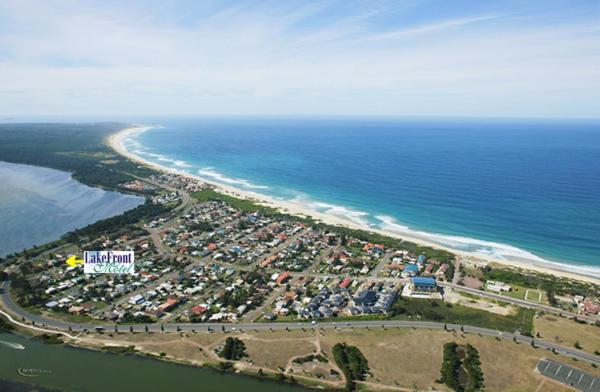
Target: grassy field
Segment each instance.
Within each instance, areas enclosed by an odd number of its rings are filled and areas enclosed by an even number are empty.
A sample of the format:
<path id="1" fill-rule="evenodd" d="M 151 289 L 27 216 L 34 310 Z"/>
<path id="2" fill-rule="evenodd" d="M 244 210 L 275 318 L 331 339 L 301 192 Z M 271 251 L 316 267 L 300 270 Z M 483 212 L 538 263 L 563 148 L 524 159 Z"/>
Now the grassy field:
<path id="1" fill-rule="evenodd" d="M 548 304 L 546 293 L 542 290 L 530 288 L 512 284 L 512 290 L 507 292 L 502 292 L 501 295 L 506 296 L 513 298 L 535 302 L 544 304 Z M 492 293 L 497 294 L 496 292 L 492 291 L 487 291 Z M 541 293 L 541 303 L 539 299 Z M 527 293 L 527 298 L 525 297 Z"/>
<path id="2" fill-rule="evenodd" d="M 549 315 L 545 315 L 534 320 L 534 324 L 535 332 L 540 334 L 542 338 L 548 341 L 553 342 L 570 347 L 574 347 L 576 342 L 579 342 L 582 350 L 591 353 L 600 352 L 600 327 L 587 324 L 581 324 L 571 320 Z"/>
<path id="3" fill-rule="evenodd" d="M 600 371 L 586 364 L 559 357 L 539 349 L 534 349 L 529 345 L 473 335 L 447 332 L 404 329 L 373 329 L 369 331 L 359 329 L 352 331 L 327 331 L 321 339 L 321 345 L 324 352 L 330 352 L 334 344 L 340 341 L 357 346 L 367 358 L 373 376 L 369 381 L 387 385 L 418 390 L 444 390 L 444 386 L 434 383 L 440 375 L 443 344 L 452 341 L 462 344 L 470 343 L 479 351 L 484 374 L 486 391 L 508 391 L 535 392 L 543 378 L 533 371 L 538 360 L 546 355 L 599 375 Z M 567 387 L 557 387 L 556 391 L 568 391 Z"/>
<path id="4" fill-rule="evenodd" d="M 287 366 L 290 359 L 297 356 L 304 356 L 315 352 L 317 348 L 313 342 L 314 338 L 293 338 L 289 337 L 277 339 L 263 338 L 259 338 L 252 336 L 240 338 L 244 341 L 246 348 L 246 352 L 251 360 L 257 366 L 277 370 L 284 370 Z"/>
<path id="5" fill-rule="evenodd" d="M 306 355 L 319 350 L 329 359 L 333 358 L 332 347 L 341 342 L 356 346 L 367 358 L 372 375 L 366 380 L 369 386 L 401 388 L 409 390 L 431 390 L 446 391 L 445 387 L 434 382 L 440 375 L 443 345 L 451 340 L 462 345 L 471 343 L 480 354 L 485 381 L 485 390 L 489 392 L 533 392 L 537 391 L 566 392 L 570 390 L 546 380 L 533 370 L 539 358 L 549 357 L 600 376 L 600 370 L 586 363 L 572 360 L 541 349 L 535 349 L 527 344 L 518 344 L 510 341 L 457 332 L 389 328 L 353 329 L 344 329 L 321 331 L 289 331 L 260 332 L 248 331 L 232 334 L 183 333 L 179 334 L 119 334 L 89 335 L 98 348 L 118 344 L 126 346 L 134 345 L 137 351 L 158 355 L 165 353 L 165 358 L 195 364 L 208 364 L 217 362 L 211 351 L 220 345 L 228 335 L 243 339 L 248 357 L 238 362 L 243 371 L 256 372 L 259 367 L 274 374 L 286 368 L 293 358 Z M 306 374 L 296 366 L 287 376 L 317 376 L 333 369 L 331 363 L 319 363 L 318 366 L 306 366 Z"/>
<path id="6" fill-rule="evenodd" d="M 401 296 L 392 308 L 393 318 L 398 319 L 417 320 L 426 320 L 491 328 L 511 332 L 518 330 L 524 333 L 531 334 L 533 329 L 532 323 L 534 312 L 530 310 L 519 308 L 515 314 L 505 316 L 482 310 L 459 305 L 453 305 L 439 300 L 417 299 L 408 299 Z"/>

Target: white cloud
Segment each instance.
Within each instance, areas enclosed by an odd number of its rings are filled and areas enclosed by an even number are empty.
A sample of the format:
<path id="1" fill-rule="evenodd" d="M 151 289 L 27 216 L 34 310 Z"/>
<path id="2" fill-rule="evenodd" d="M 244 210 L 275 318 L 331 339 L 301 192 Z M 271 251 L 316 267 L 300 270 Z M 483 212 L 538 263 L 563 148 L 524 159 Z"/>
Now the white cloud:
<path id="1" fill-rule="evenodd" d="M 353 42 L 363 42 L 387 40 L 409 37 L 413 37 L 419 34 L 438 32 L 468 25 L 473 23 L 487 21 L 501 17 L 498 15 L 485 15 L 483 16 L 471 17 L 454 19 L 437 22 L 404 29 L 390 31 L 377 34 L 373 34 L 357 40 Z"/>
<path id="2" fill-rule="evenodd" d="M 336 4 L 289 8 L 274 1 L 268 8 L 237 4 L 224 9 L 204 10 L 198 14 L 187 8 L 142 8 L 56 1 L 34 3 L 6 1 L 0 4 L 0 112 L 7 114 L 90 114 L 248 113 L 391 114 L 599 116 L 594 103 L 600 100 L 600 40 L 597 27 L 583 20 L 565 20 L 561 25 L 546 25 L 533 17 L 523 24 L 509 12 L 489 12 L 474 16 L 418 21 L 376 24 L 390 10 L 389 5 L 345 7 L 336 14 Z"/>

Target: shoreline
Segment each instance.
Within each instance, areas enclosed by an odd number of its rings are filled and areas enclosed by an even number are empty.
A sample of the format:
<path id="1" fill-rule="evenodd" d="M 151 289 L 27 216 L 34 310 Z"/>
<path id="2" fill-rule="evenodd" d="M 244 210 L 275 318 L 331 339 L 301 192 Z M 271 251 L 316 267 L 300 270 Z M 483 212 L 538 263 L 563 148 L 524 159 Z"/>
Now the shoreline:
<path id="1" fill-rule="evenodd" d="M 246 190 L 243 190 L 176 169 L 163 166 L 145 159 L 127 150 L 122 143 L 125 139 L 153 128 L 154 126 L 135 125 L 123 129 L 109 136 L 106 140 L 108 145 L 117 153 L 131 160 L 150 167 L 158 171 L 171 174 L 175 174 L 211 184 L 219 192 L 229 196 L 250 200 L 259 204 L 277 209 L 284 213 L 304 217 L 311 217 L 324 223 L 354 229 L 372 232 L 387 236 L 412 242 L 421 245 L 444 250 L 453 253 L 468 263 L 479 264 L 486 264 L 495 263 L 533 271 L 596 284 L 600 284 L 600 279 L 593 275 L 588 275 L 583 272 L 571 272 L 558 267 L 564 265 L 564 268 L 573 267 L 567 264 L 556 263 L 549 261 L 540 261 L 541 266 L 534 261 L 509 260 L 476 254 L 461 250 L 454 249 L 414 235 L 397 233 L 391 230 L 373 228 L 350 219 L 309 209 L 299 203 L 289 200 L 282 200 L 269 196 Z"/>

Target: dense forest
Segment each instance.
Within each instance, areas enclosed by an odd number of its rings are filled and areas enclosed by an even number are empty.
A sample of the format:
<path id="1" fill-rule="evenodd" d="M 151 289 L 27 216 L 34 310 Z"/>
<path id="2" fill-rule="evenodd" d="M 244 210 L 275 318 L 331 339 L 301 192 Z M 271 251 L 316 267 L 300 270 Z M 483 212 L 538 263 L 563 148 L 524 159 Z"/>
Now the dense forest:
<path id="1" fill-rule="evenodd" d="M 126 172 L 139 176 L 146 176 L 152 173 L 151 169 L 140 166 L 116 154 L 105 142 L 106 138 L 120 129 L 125 128 L 127 124 L 111 123 L 77 124 L 50 123 L 34 124 L 0 124 L 0 161 L 27 164 L 48 167 L 73 173 L 73 178 L 87 185 L 115 188 L 119 184 L 133 179 Z"/>

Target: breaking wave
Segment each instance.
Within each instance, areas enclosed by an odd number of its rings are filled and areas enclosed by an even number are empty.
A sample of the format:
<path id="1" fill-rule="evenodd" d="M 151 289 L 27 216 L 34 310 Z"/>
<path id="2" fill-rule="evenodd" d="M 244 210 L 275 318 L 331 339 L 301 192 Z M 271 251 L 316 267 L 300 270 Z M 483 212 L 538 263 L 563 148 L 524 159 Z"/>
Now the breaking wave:
<path id="1" fill-rule="evenodd" d="M 197 170 L 197 174 L 203 177 L 207 177 L 217 182 L 225 183 L 231 185 L 236 186 L 241 186 L 245 188 L 256 189 L 267 189 L 270 187 L 263 185 L 257 185 L 250 182 L 244 179 L 228 177 L 216 171 L 211 167 L 208 167 Z"/>
<path id="2" fill-rule="evenodd" d="M 390 216 L 382 215 L 378 215 L 374 217 L 379 221 L 378 227 L 383 230 L 397 234 L 420 239 L 452 249 L 466 252 L 476 255 L 483 256 L 500 260 L 525 262 L 534 265 L 556 268 L 556 269 L 573 271 L 592 276 L 600 277 L 600 269 L 593 267 L 582 266 L 570 264 L 565 264 L 548 260 L 540 257 L 526 250 L 507 244 L 453 235 L 449 235 L 433 233 L 412 229 L 404 225 L 397 223 L 396 219 Z"/>
<path id="3" fill-rule="evenodd" d="M 482 256 L 499 260 L 516 261 L 539 266 L 579 273 L 594 277 L 600 277 L 600 268 L 582 265 L 555 262 L 540 257 L 529 251 L 507 244 L 455 235 L 450 235 L 428 232 L 411 228 L 398 222 L 394 217 L 386 215 L 378 215 L 345 206 L 315 200 L 305 193 L 276 186 L 273 187 L 255 184 L 245 179 L 226 176 L 212 167 L 203 167 L 196 171 L 197 175 L 211 181 L 238 187 L 242 190 L 264 190 L 268 189 L 272 192 L 262 194 L 296 205 L 304 210 L 322 213 L 341 218 L 359 225 L 365 229 L 378 229 L 401 236 L 418 239 L 459 251 L 467 252 L 476 256 Z M 186 173 L 188 168 L 194 168 L 189 163 L 152 152 L 135 140 L 137 133 L 124 140 L 123 146 L 134 154 L 145 156 L 152 160 L 170 164 L 169 168 Z"/>
<path id="4" fill-rule="evenodd" d="M 289 201 L 290 202 L 296 204 L 305 209 L 338 217 L 339 218 L 347 219 L 361 225 L 370 226 L 369 218 L 369 213 L 362 211 L 345 207 L 340 205 L 333 204 L 312 200 L 308 195 L 301 193 L 297 193 L 299 194 Z"/>

